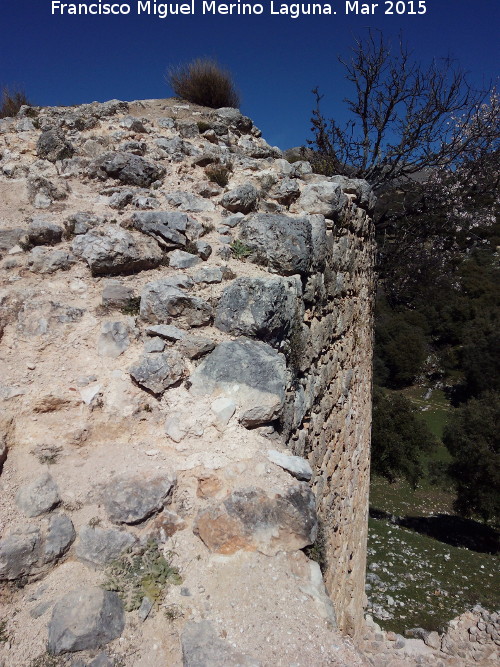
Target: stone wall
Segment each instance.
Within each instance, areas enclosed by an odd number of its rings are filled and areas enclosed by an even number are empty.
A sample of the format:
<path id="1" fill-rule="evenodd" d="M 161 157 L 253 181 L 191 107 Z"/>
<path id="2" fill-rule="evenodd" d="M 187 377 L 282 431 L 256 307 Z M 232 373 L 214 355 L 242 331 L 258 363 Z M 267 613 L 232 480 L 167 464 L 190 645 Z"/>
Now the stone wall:
<path id="1" fill-rule="evenodd" d="M 87 665 L 104 646 L 109 664 L 135 666 L 194 665 L 208 651 L 215 663 L 271 666 L 365 664 L 363 659 L 339 630 L 356 635 L 362 624 L 368 495 L 374 245 L 370 215 L 375 200 L 365 181 L 315 175 L 307 162 L 288 163 L 277 148 L 268 145 L 250 119 L 233 109 L 211 110 L 170 100 L 148 100 L 131 103 L 114 101 L 69 108 L 24 108 L 17 118 L 0 120 L 0 488 L 0 584 L 9 594 L 0 598 L 0 624 L 5 617 L 8 642 L 0 642 L 0 663 L 9 666 L 77 650 Z M 102 592 L 112 563 L 132 554 L 149 563 L 166 556 L 182 579 L 156 588 L 152 599 L 140 588 L 131 602 L 120 589 Z M 67 609 L 84 600 L 69 634 Z"/>
<path id="2" fill-rule="evenodd" d="M 324 577 L 329 592 L 334 602 L 339 626 L 348 633 L 355 634 L 359 631 L 363 612 L 368 512 L 371 400 L 372 326 L 374 289 L 373 265 L 374 259 L 374 238 L 369 212 L 371 204 L 369 192 L 365 183 L 354 184 L 335 177 L 333 181 L 339 182 L 347 196 L 341 215 L 328 225 L 326 266 L 323 272 L 311 275 L 306 284 L 304 330 L 306 336 L 294 400 L 293 416 L 290 425 L 289 445 L 296 454 L 307 457 L 314 471 L 312 485 L 317 501 L 326 566 Z"/>

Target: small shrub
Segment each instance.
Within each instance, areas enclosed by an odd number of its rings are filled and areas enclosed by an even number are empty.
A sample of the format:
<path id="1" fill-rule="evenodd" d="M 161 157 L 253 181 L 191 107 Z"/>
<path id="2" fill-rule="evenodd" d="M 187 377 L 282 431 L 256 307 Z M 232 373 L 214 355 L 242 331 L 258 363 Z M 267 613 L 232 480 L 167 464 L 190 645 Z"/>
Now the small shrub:
<path id="1" fill-rule="evenodd" d="M 236 238 L 231 244 L 231 250 L 233 254 L 236 259 L 243 259 L 247 257 L 252 253 L 252 249 L 240 240 Z"/>
<path id="2" fill-rule="evenodd" d="M 198 129 L 200 133 L 201 134 L 210 129 L 211 129 L 212 125 L 206 121 L 198 121 L 197 124 Z"/>
<path id="3" fill-rule="evenodd" d="M 155 540 L 151 539 L 144 546 L 131 548 L 109 565 L 107 572 L 108 578 L 104 585 L 104 589 L 116 592 L 122 598 L 126 611 L 132 611 L 139 608 L 144 597 L 148 597 L 155 605 L 160 603 L 167 585 L 171 583 L 178 585 L 183 582 L 177 568 L 171 565 L 174 554 L 171 550 L 164 556 Z"/>
<path id="4" fill-rule="evenodd" d="M 25 94 L 22 90 L 11 90 L 5 86 L 1 91 L 0 108 L 0 118 L 11 117 L 16 116 L 22 105 L 29 105 L 30 103 Z"/>
<path id="5" fill-rule="evenodd" d="M 230 73 L 220 67 L 216 61 L 208 58 L 200 58 L 186 65 L 182 65 L 168 70 L 168 80 L 176 95 L 190 102 L 211 108 L 230 107 L 239 108 L 240 101 Z"/>
<path id="6" fill-rule="evenodd" d="M 205 172 L 209 180 L 210 181 L 215 183 L 221 187 L 225 187 L 228 183 L 231 172 L 231 170 L 228 166 L 224 165 L 211 165 L 205 168 Z"/>
<path id="7" fill-rule="evenodd" d="M 125 315 L 135 316 L 139 314 L 140 310 L 140 297 L 132 297 L 126 305 L 121 308 L 121 313 Z"/>

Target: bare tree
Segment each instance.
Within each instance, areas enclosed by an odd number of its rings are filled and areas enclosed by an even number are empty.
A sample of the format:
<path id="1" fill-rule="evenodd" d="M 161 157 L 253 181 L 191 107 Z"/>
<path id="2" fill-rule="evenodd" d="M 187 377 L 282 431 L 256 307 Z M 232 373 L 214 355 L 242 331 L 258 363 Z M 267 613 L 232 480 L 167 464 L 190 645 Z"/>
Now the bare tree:
<path id="1" fill-rule="evenodd" d="M 346 71 L 346 77 L 354 86 L 353 96 L 344 100 L 352 117 L 343 128 L 333 119 L 326 119 L 320 108 L 322 98 L 317 87 L 313 92 L 317 103 L 311 119 L 314 140 L 308 142 L 315 151 L 314 159 L 319 170 L 327 174 L 342 173 L 366 179 L 377 189 L 426 170 L 452 166 L 487 141 L 483 127 L 475 127 L 476 131 L 471 133 L 471 124 L 489 91 L 475 91 L 468 82 L 466 74 L 448 58 L 435 61 L 425 68 L 415 60 L 400 38 L 397 47 L 393 49 L 380 32 L 370 30 L 366 39 L 356 39 L 350 59 L 339 58 Z"/>

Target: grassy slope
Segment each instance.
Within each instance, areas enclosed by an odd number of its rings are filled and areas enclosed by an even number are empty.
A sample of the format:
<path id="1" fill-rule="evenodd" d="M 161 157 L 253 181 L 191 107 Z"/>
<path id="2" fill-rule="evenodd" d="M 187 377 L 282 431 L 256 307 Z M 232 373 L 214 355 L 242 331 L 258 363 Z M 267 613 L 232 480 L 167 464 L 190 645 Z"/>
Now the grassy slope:
<path id="1" fill-rule="evenodd" d="M 367 591 L 373 614 L 383 627 L 400 632 L 406 628 L 417 627 L 436 629 L 474 604 L 479 603 L 492 610 L 500 606 L 500 580 L 498 574 L 498 557 L 449 545 L 426 535 L 396 525 L 385 519 L 370 519 L 369 531 L 368 562 L 369 572 L 379 577 L 380 581 L 369 574 Z M 392 485 L 381 478 L 372 479 L 370 502 L 371 508 L 390 515 L 410 517 L 427 517 L 439 514 L 452 514 L 453 495 L 432 485 L 425 478 L 415 492 L 406 481 Z M 413 387 L 403 391 L 404 395 L 422 409 L 419 413 L 436 436 L 441 438 L 450 408 L 442 391 L 434 390 L 429 398 L 424 398 L 427 390 L 420 387 Z M 449 461 L 449 455 L 445 447 L 441 444 L 429 459 L 429 464 Z"/>

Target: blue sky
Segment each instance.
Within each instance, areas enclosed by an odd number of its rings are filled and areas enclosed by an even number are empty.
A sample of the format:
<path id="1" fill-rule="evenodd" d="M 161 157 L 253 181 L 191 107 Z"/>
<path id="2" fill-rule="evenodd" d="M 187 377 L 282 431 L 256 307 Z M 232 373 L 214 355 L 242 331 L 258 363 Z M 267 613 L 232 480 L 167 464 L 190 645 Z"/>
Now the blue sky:
<path id="1" fill-rule="evenodd" d="M 477 86 L 499 76 L 500 49 L 498 36 L 500 25 L 500 0 L 427 0 L 424 16 L 384 15 L 387 3 L 381 2 L 373 15 L 345 15 L 345 1 L 334 0 L 330 3 L 338 15 L 291 18 L 270 15 L 270 0 L 261 0 L 265 10 L 261 16 L 211 16 L 201 14 L 202 0 L 195 0 L 196 15 L 162 18 L 136 14 L 137 0 L 130 0 L 131 12 L 129 16 L 51 16 L 51 0 L 0 0 L 0 83 L 22 86 L 34 103 L 45 105 L 67 105 L 114 98 L 125 100 L 168 97 L 173 94 L 165 82 L 166 68 L 202 56 L 211 56 L 231 70 L 242 96 L 242 109 L 262 130 L 267 141 L 283 148 L 303 144 L 310 135 L 309 117 L 313 105 L 312 88 L 318 85 L 324 94 L 324 111 L 341 119 L 344 113 L 342 100 L 349 93 L 337 55 L 348 53 L 354 35 L 361 35 L 370 27 L 381 29 L 386 36 L 396 36 L 400 30 L 418 60 L 425 64 L 435 57 L 454 55 Z M 398 5 L 410 9 L 410 1 Z"/>

